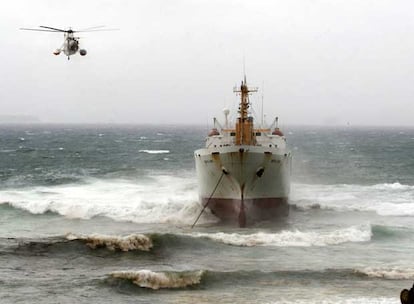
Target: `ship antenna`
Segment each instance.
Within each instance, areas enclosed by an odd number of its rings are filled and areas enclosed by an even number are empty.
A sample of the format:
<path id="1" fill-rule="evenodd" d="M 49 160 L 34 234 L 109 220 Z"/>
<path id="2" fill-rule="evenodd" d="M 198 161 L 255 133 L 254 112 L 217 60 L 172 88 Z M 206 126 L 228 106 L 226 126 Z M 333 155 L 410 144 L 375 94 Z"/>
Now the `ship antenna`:
<path id="1" fill-rule="evenodd" d="M 243 53 L 243 69 L 244 81 L 246 84 L 246 74 L 245 69 L 246 71 L 245 64 L 245 56 Z"/>
<path id="2" fill-rule="evenodd" d="M 262 88 L 261 105 L 261 125 L 263 129 L 264 127 L 264 80 L 262 83 Z"/>

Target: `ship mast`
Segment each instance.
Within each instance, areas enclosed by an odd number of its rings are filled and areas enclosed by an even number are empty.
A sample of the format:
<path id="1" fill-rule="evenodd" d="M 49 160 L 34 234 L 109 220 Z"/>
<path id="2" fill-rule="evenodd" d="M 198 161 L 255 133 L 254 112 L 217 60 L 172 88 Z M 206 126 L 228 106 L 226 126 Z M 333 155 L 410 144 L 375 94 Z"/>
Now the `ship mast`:
<path id="1" fill-rule="evenodd" d="M 255 136 L 253 128 L 253 117 L 248 116 L 248 110 L 250 106 L 249 95 L 252 92 L 257 92 L 257 88 L 249 88 L 247 85 L 246 76 L 244 76 L 244 81 L 242 81 L 240 88 L 234 88 L 233 92 L 240 94 L 241 98 L 239 108 L 239 116 L 237 120 L 236 127 L 236 145 L 255 145 L 256 143 Z"/>

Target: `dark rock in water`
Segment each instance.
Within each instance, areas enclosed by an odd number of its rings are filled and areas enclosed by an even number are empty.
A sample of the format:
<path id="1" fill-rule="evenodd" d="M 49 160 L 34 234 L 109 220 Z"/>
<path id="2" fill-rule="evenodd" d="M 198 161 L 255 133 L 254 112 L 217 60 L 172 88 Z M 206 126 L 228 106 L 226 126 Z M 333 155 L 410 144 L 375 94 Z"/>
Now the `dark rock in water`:
<path id="1" fill-rule="evenodd" d="M 400 296 L 400 300 L 402 304 L 414 304 L 414 283 L 413 286 L 410 290 L 404 289 L 401 291 Z"/>

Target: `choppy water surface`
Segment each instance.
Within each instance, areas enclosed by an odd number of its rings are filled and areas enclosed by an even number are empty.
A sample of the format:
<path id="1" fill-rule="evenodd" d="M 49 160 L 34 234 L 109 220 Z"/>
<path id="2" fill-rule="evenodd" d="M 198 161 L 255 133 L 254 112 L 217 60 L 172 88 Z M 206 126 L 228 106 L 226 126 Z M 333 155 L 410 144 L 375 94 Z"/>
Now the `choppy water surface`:
<path id="1" fill-rule="evenodd" d="M 414 129 L 343 128 L 291 127 L 284 130 L 294 157 L 290 217 L 278 222 L 263 222 L 245 229 L 222 225 L 209 213 L 204 214 L 195 228 L 190 228 L 201 209 L 198 203 L 192 150 L 201 147 L 207 130 L 201 127 L 153 126 L 111 126 L 37 125 L 33 126 L 0 126 L 0 261 L 1 279 L 0 298 L 3 303 L 288 303 L 399 303 L 399 291 L 412 285 L 414 276 Z"/>

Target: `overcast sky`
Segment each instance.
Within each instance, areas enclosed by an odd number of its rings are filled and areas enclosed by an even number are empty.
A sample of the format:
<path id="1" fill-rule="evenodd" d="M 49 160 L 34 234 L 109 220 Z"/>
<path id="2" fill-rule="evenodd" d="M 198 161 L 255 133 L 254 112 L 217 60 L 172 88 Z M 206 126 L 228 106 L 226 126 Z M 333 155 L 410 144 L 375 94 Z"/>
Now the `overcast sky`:
<path id="1" fill-rule="evenodd" d="M 282 124 L 345 125 L 414 125 L 414 0 L 291 0 L 287 1 L 235 0 L 65 0 L 4 0 L 0 14 L 0 115 L 32 115 L 44 122 L 102 123 L 197 123 L 205 125 L 215 116 L 222 118 L 222 109 L 227 106 L 234 115 L 237 98 L 233 93 L 233 86 L 242 80 L 244 61 L 248 83 L 265 90 L 252 97 L 254 111 L 260 117 L 262 94 L 264 98 L 264 109 L 268 122 L 277 115 Z M 77 29 L 102 25 L 121 30 L 109 32 L 81 33 L 81 47 L 88 51 L 87 56 L 74 55 L 69 62 L 64 55 L 55 56 L 51 53 L 63 43 L 63 34 L 56 33 L 20 31 L 19 27 L 36 27 L 40 25 Z"/>

